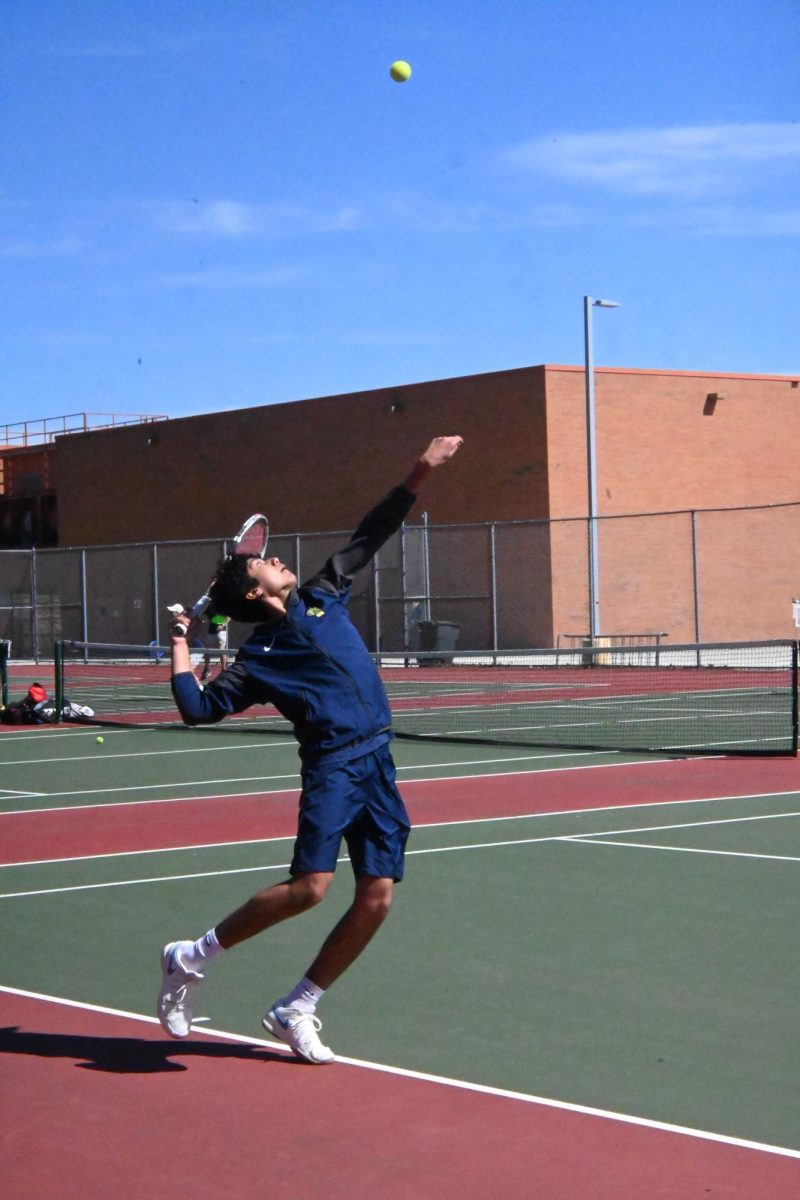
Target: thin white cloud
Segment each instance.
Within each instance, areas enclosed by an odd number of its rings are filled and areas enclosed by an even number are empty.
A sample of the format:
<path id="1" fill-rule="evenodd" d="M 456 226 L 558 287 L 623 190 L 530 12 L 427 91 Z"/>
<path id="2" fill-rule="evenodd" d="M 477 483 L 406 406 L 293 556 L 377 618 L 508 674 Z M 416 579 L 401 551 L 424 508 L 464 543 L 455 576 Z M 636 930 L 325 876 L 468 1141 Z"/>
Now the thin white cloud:
<path id="1" fill-rule="evenodd" d="M 158 231 L 174 235 L 192 235 L 234 240 L 256 237 L 317 235 L 398 226 L 431 233 L 573 226 L 586 223 L 586 214 L 574 205 L 562 203 L 537 204 L 513 208 L 484 201 L 448 200 L 408 190 L 390 195 L 375 195 L 357 205 L 345 202 L 316 207 L 299 203 L 250 204 L 231 199 L 162 202 L 148 206 Z"/>
<path id="2" fill-rule="evenodd" d="M 700 205 L 668 210 L 658 210 L 630 218 L 628 223 L 642 227 L 670 227 L 682 233 L 698 236 L 741 237 L 800 237 L 800 210 L 772 211 L 760 212 L 745 208 L 740 209 L 730 206 L 715 207 Z"/>
<path id="3" fill-rule="evenodd" d="M 751 123 L 655 129 L 642 128 L 585 134 L 563 133 L 509 148 L 501 157 L 505 163 L 534 173 L 547 174 L 581 184 L 599 185 L 612 191 L 639 196 L 669 195 L 674 198 L 696 199 L 736 191 L 760 180 L 767 167 L 800 166 L 800 125 L 789 123 Z"/>
<path id="4" fill-rule="evenodd" d="M 55 240 L 39 242 L 29 241 L 15 241 L 0 242 L 0 257 L 13 259 L 30 260 L 71 257 L 85 251 L 88 245 L 85 240 L 74 236 L 67 236 Z"/>
<path id="5" fill-rule="evenodd" d="M 393 220 L 426 232 L 440 232 L 484 230 L 503 230 L 527 228 L 550 228 L 583 224 L 585 217 L 576 206 L 564 204 L 540 204 L 515 210 L 486 202 L 445 201 L 418 194 L 407 193 L 393 198 L 386 203 L 386 215 Z"/>
<path id="6" fill-rule="evenodd" d="M 239 238 L 250 235 L 266 235 L 347 231 L 357 228 L 361 221 L 360 211 L 352 205 L 333 206 L 329 209 L 315 210 L 303 205 L 285 204 L 250 204 L 230 199 L 217 199 L 212 201 L 166 202 L 154 206 L 154 216 L 157 225 L 162 231 L 175 234 L 209 235 L 222 237 Z"/>
<path id="7" fill-rule="evenodd" d="M 256 224 L 254 207 L 231 200 L 218 200 L 202 204 L 198 202 L 184 203 L 176 202 L 157 206 L 156 221 L 162 229 L 172 233 L 215 234 L 230 236 L 239 236 L 252 232 Z"/>

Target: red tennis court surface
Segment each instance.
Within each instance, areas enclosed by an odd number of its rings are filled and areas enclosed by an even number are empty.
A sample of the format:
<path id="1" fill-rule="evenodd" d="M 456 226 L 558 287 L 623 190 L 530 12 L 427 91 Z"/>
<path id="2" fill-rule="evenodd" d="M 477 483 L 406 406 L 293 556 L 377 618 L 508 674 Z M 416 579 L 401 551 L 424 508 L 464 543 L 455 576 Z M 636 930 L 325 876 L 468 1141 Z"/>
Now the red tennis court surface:
<path id="1" fill-rule="evenodd" d="M 591 768 L 590 776 L 582 769 L 525 772 L 401 782 L 402 793 L 414 823 L 477 819 L 629 804 L 649 804 L 797 790 L 800 783 L 800 765 L 795 758 L 767 760 L 715 759 L 645 762 Z M 243 795 L 186 797 L 176 800 L 115 803 L 60 808 L 57 796 L 51 801 L 55 809 L 0 814 L 3 842 L 0 861 L 18 862 L 263 838 L 295 836 L 299 790 L 289 790 Z"/>
<path id="2" fill-rule="evenodd" d="M 490 1195 L 515 1200 L 657 1200 L 795 1200 L 800 1190 L 800 1161 L 777 1154 L 450 1086 L 340 1063 L 324 1068 L 307 1067 L 279 1052 L 201 1032 L 183 1044 L 164 1039 L 159 1029 L 145 1022 L 0 992 L 3 1062 L 4 1199 L 106 1200 L 110 1197 L 195 1197 L 204 1200 L 289 1200 L 319 1194 L 330 1200 L 379 1197 L 383 1200 L 483 1200 Z"/>

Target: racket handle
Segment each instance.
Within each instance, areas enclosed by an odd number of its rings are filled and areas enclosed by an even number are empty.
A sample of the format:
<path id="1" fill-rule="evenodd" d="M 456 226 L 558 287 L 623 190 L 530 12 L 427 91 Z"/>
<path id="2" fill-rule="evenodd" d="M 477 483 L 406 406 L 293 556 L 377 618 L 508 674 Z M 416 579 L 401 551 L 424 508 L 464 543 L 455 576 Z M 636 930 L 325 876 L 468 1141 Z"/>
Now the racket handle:
<path id="1" fill-rule="evenodd" d="M 169 605 L 167 610 L 177 616 L 185 616 L 185 620 L 173 622 L 173 627 L 179 636 L 186 636 L 193 622 L 203 615 L 211 603 L 210 597 L 207 592 L 193 605 L 191 610 L 187 613 L 184 607 L 180 604 Z"/>

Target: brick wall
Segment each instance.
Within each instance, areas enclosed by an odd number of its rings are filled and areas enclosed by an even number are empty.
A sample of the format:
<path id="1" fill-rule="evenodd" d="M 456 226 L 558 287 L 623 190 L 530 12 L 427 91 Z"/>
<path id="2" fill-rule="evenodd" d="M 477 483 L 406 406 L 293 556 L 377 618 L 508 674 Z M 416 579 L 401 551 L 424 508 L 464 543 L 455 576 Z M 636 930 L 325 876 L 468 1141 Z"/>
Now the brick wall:
<path id="1" fill-rule="evenodd" d="M 584 371 L 581 367 L 540 366 L 76 435 L 58 441 L 54 462 L 61 546 L 229 535 L 249 511 L 266 510 L 276 532 L 346 529 L 407 470 L 430 436 L 458 431 L 467 439 L 457 463 L 430 478 L 417 505 L 436 524 L 580 517 L 506 535 L 498 549 L 503 580 L 499 618 L 502 645 L 551 644 L 559 633 L 587 630 L 587 483 Z M 751 505 L 779 505 L 800 499 L 796 462 L 800 433 L 800 385 L 792 378 L 602 368 L 596 374 L 599 515 L 620 519 L 600 523 L 601 628 L 609 632 L 667 631 L 672 641 L 745 637 L 791 635 L 789 598 L 800 591 L 798 509 L 769 516 L 706 515 L 696 527 L 695 561 L 688 514 L 622 520 L 628 514 Z M 458 568 L 469 577 L 469 564 L 454 555 L 449 590 L 486 589 L 486 579 L 454 579 Z M 692 596 L 695 563 L 702 594 L 701 612 L 695 612 Z"/>

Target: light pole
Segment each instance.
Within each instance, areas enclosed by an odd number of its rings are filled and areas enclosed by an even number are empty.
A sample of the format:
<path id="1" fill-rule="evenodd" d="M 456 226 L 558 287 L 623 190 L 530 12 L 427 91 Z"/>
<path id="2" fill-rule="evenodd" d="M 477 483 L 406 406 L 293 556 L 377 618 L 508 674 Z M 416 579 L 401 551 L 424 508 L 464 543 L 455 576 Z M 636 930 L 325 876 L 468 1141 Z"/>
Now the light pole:
<path id="1" fill-rule="evenodd" d="M 593 356 L 592 349 L 592 307 L 615 308 L 621 307 L 617 302 L 584 296 L 585 381 L 586 395 L 587 473 L 589 511 L 589 604 L 590 638 L 593 646 L 600 630 L 599 593 L 599 562 L 597 512 L 598 508 L 597 489 L 596 423 Z"/>

